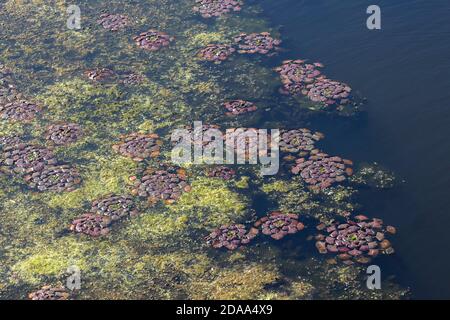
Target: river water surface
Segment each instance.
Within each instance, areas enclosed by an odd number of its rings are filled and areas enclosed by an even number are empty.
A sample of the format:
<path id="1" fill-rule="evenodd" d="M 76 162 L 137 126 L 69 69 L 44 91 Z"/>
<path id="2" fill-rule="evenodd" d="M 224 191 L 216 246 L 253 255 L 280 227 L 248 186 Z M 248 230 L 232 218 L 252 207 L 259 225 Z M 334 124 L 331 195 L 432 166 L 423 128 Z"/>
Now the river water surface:
<path id="1" fill-rule="evenodd" d="M 369 100 L 367 117 L 357 124 L 347 125 L 333 121 L 323 125 L 326 133 L 335 138 L 334 146 L 357 161 L 376 160 L 398 173 L 406 181 L 399 190 L 382 194 L 375 202 L 372 196 L 365 204 L 369 212 L 387 219 L 400 227 L 398 248 L 407 267 L 404 275 L 415 288 L 414 292 L 417 298 L 450 298 L 450 244 L 448 240 L 450 221 L 449 211 L 450 203 L 450 150 L 448 140 L 450 132 L 450 2 L 443 0 L 387 1 L 339 0 L 315 1 L 285 0 L 275 1 L 265 0 L 263 4 L 265 11 L 275 25 L 279 25 L 291 51 L 285 56 L 295 55 L 324 62 L 330 75 L 352 84 Z M 381 7 L 382 29 L 370 31 L 366 27 L 366 8 L 373 3 Z"/>

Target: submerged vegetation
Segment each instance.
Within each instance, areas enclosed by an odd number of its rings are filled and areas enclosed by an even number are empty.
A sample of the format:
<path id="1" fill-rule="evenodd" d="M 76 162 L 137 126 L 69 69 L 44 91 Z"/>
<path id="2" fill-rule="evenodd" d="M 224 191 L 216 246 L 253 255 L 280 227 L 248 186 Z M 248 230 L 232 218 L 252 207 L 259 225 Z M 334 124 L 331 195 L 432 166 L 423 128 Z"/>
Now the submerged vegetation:
<path id="1" fill-rule="evenodd" d="M 360 186 L 387 188 L 393 179 L 379 168 L 351 169 L 352 163 L 339 157 L 331 157 L 319 150 L 324 135 L 305 128 L 307 115 L 329 113 L 348 116 L 359 112 L 359 104 L 352 100 L 348 86 L 321 76 L 318 64 L 307 64 L 302 60 L 288 60 L 278 69 L 283 83 L 269 65 L 280 65 L 277 56 L 282 36 L 261 17 L 259 8 L 250 1 L 219 0 L 79 1 L 83 19 L 80 31 L 66 28 L 67 1 L 8 1 L 0 3 L 0 170 L 0 298 L 37 299 L 316 299 L 401 298 L 407 296 L 409 290 L 388 279 L 380 292 L 365 287 L 365 268 L 359 264 L 347 264 L 318 255 L 313 240 L 322 241 L 315 227 L 320 222 L 332 227 L 336 218 L 349 219 L 360 208 L 354 199 Z M 281 151 L 284 156 L 278 176 L 262 177 L 255 166 L 216 166 L 192 165 L 181 168 L 170 165 L 171 131 L 199 120 L 226 128 L 253 126 L 282 129 Z M 81 289 L 69 293 L 63 287 L 71 265 L 81 270 Z M 358 257 L 367 244 L 357 236 L 344 246 Z M 286 118 L 281 111 L 272 122 L 271 113 L 282 105 L 288 105 L 292 112 Z M 368 254 L 374 257 L 379 245 L 385 251 L 391 248 L 375 233 L 379 243 Z M 362 220 L 366 225 L 358 227 L 368 235 L 376 226 Z M 329 245 L 341 248 L 339 236 L 332 236 Z M 280 88 L 294 96 L 273 95 Z M 351 237 L 356 231 L 346 227 L 344 237 Z"/>

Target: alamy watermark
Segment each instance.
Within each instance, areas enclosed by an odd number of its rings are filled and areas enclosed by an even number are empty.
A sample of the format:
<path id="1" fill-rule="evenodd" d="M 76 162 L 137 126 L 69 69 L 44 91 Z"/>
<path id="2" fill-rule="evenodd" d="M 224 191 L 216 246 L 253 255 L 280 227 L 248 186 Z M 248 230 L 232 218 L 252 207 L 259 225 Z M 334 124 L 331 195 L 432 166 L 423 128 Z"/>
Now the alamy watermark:
<path id="1" fill-rule="evenodd" d="M 381 28 L 381 8 L 377 5 L 371 5 L 367 8 L 366 13 L 371 15 L 367 18 L 366 25 L 369 30 L 380 30 Z"/>
<path id="2" fill-rule="evenodd" d="M 75 290 L 80 290 L 81 288 L 81 271 L 79 267 L 75 265 L 73 265 L 68 267 L 67 272 L 68 276 L 66 280 L 66 288 L 72 291 Z"/>
<path id="3" fill-rule="evenodd" d="M 366 285 L 369 290 L 380 290 L 381 288 L 381 270 L 379 266 L 377 265 L 371 265 L 367 267 L 366 273 L 369 275 L 366 282 Z"/>
<path id="4" fill-rule="evenodd" d="M 174 163 L 180 165 L 188 163 L 201 164 L 242 164 L 261 165 L 261 175 L 275 175 L 279 169 L 279 129 L 271 129 L 269 133 L 267 129 L 243 128 L 227 129 L 225 134 L 220 130 L 216 128 L 205 129 L 201 121 L 195 121 L 193 130 L 185 129 L 178 129 L 174 130 L 171 137 L 172 141 L 175 145 L 172 151 L 171 158 Z"/>
<path id="5" fill-rule="evenodd" d="M 67 20 L 67 27 L 71 30 L 77 30 L 81 29 L 81 10 L 79 6 L 77 5 L 69 5 L 67 9 L 67 13 L 69 16 Z"/>

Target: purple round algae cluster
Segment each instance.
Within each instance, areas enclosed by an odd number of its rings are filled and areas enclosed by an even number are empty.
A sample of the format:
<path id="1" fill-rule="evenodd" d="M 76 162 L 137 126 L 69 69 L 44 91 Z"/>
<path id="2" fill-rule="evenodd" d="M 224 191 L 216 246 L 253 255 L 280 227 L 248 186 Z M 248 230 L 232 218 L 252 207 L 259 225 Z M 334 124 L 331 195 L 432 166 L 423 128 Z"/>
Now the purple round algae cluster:
<path id="1" fill-rule="evenodd" d="M 316 63 L 310 64 L 301 59 L 297 60 L 287 60 L 279 67 L 274 70 L 280 74 L 280 78 L 283 85 L 281 92 L 285 94 L 289 94 L 296 95 L 300 94 L 315 102 L 325 106 L 334 106 L 344 105 L 350 102 L 351 94 L 352 89 L 346 84 L 338 81 L 332 80 L 321 74 L 320 68 L 324 66 L 320 63 Z"/>
<path id="2" fill-rule="evenodd" d="M 52 151 L 44 147 L 34 145 L 25 143 L 19 143 L 7 146 L 4 146 L 0 155 L 0 166 L 6 167 L 9 172 L 20 173 L 20 174 L 24 173 L 37 172 L 49 165 L 53 165 L 57 163 L 57 161 Z"/>
<path id="3" fill-rule="evenodd" d="M 193 8 L 193 11 L 200 13 L 202 17 L 206 18 L 217 17 L 221 16 L 230 12 L 236 12 L 240 11 L 243 4 L 243 2 L 239 0 L 196 0 L 196 4 Z"/>
<path id="4" fill-rule="evenodd" d="M 240 247 L 249 243 L 260 232 L 255 228 L 251 228 L 248 232 L 244 224 L 232 224 L 230 225 L 224 225 L 216 229 L 209 234 L 205 239 L 207 244 L 216 249 L 225 248 L 229 250 L 234 250 Z"/>
<path id="5" fill-rule="evenodd" d="M 209 44 L 204 48 L 199 51 L 198 56 L 201 60 L 210 61 L 216 63 L 220 63 L 223 61 L 227 60 L 229 56 L 235 52 L 235 49 L 229 45 L 221 44 Z"/>
<path id="6" fill-rule="evenodd" d="M 304 88 L 301 93 L 308 97 L 311 101 L 321 103 L 325 105 L 345 105 L 350 101 L 349 98 L 352 90 L 349 86 L 344 83 L 332 80 L 331 80 L 323 76 L 316 79 L 316 81 L 312 83 L 305 86 L 305 90 Z"/>
<path id="7" fill-rule="evenodd" d="M 212 124 L 202 124 L 201 133 L 199 129 L 200 128 L 194 128 L 191 126 L 186 126 L 180 129 L 188 130 L 186 131 L 189 135 L 190 143 L 193 145 L 201 145 L 205 147 L 209 145 L 215 141 L 212 139 L 208 139 L 208 131 L 211 130 L 210 132 L 214 130 L 219 130 L 220 132 L 220 126 Z M 173 141 L 174 144 L 180 143 L 182 139 L 187 139 L 184 137 L 182 138 L 181 138 L 177 141 Z"/>
<path id="8" fill-rule="evenodd" d="M 22 94 L 17 91 L 13 79 L 13 75 L 12 70 L 0 63 L 0 118 L 14 122 L 28 122 L 32 120 L 42 111 L 42 107 L 36 103 L 30 102 L 23 98 Z"/>
<path id="9" fill-rule="evenodd" d="M 269 32 L 264 32 L 260 33 L 252 33 L 250 34 L 242 33 L 234 38 L 234 42 L 236 43 L 238 49 L 238 53 L 251 54 L 257 53 L 265 55 L 271 53 L 278 49 L 279 45 L 281 44 L 281 40 L 276 39 L 272 38 Z"/>
<path id="10" fill-rule="evenodd" d="M 275 71 L 279 73 L 283 86 L 283 93 L 298 94 L 304 89 L 306 85 L 312 83 L 321 75 L 321 71 L 318 69 L 323 67 L 323 65 L 319 63 L 315 63 L 311 64 L 307 63 L 303 60 L 297 59 L 299 60 L 285 60 L 280 67 L 276 68 Z"/>
<path id="11" fill-rule="evenodd" d="M 263 234 L 270 236 L 275 240 L 279 240 L 283 238 L 289 234 L 294 234 L 304 229 L 304 224 L 298 221 L 299 216 L 297 214 L 289 213 L 286 214 L 279 211 L 274 211 L 265 217 L 261 218 L 255 222 L 254 227 L 259 228 Z"/>
<path id="12" fill-rule="evenodd" d="M 291 170 L 292 174 L 299 174 L 306 183 L 310 185 L 315 189 L 323 190 L 331 186 L 332 184 L 346 180 L 346 176 L 352 175 L 353 171 L 351 167 L 353 163 L 349 160 L 336 156 L 330 156 L 324 153 L 318 153 L 310 156 L 308 159 L 302 158 L 297 159 L 295 164 Z"/>
<path id="13" fill-rule="evenodd" d="M 102 14 L 97 22 L 100 25 L 105 29 L 109 30 L 110 31 L 118 31 L 123 29 L 130 25 L 130 22 L 128 16 L 120 14 L 112 14 L 104 13 L 106 14 Z"/>
<path id="14" fill-rule="evenodd" d="M 225 180 L 229 180 L 235 177 L 237 172 L 233 169 L 229 167 L 225 166 L 218 166 L 213 168 L 212 168 L 207 171 L 207 175 L 208 177 L 212 177 L 219 178 Z"/>
<path id="15" fill-rule="evenodd" d="M 29 102 L 25 100 L 19 100 L 3 104 L 0 103 L 0 117 L 6 120 L 22 122 L 27 122 L 33 120 L 36 116 L 42 109 L 39 105 Z"/>
<path id="16" fill-rule="evenodd" d="M 63 287 L 61 286 L 56 287 L 50 286 L 43 286 L 42 288 L 36 291 L 29 294 L 28 298 L 32 300 L 68 300 L 70 296 L 69 292 Z"/>
<path id="17" fill-rule="evenodd" d="M 320 253 L 325 254 L 329 253 L 337 255 L 337 258 L 347 264 L 351 264 L 355 262 L 364 263 L 369 263 L 371 259 L 381 253 L 388 254 L 392 254 L 394 250 L 391 245 L 391 242 L 385 237 L 389 234 L 396 234 L 396 229 L 391 226 L 384 227 L 381 219 L 370 219 L 363 215 L 357 215 L 354 220 L 348 220 L 342 223 L 337 221 L 327 225 L 323 223 L 316 227 L 320 232 L 316 237 L 316 247 Z"/>
<path id="18" fill-rule="evenodd" d="M 146 77 L 140 74 L 136 73 L 130 73 L 121 76 L 121 83 L 125 84 L 126 85 L 136 85 L 140 84 L 145 81 Z"/>
<path id="19" fill-rule="evenodd" d="M 140 179 L 132 179 L 136 181 L 132 190 L 132 194 L 140 197 L 147 198 L 149 203 L 153 204 L 161 200 L 168 204 L 175 202 L 182 194 L 184 192 L 190 191 L 190 187 L 187 182 L 186 174 L 184 170 L 169 166 L 162 166 L 159 168 L 148 168 Z"/>
<path id="20" fill-rule="evenodd" d="M 77 169 L 69 165 L 48 165 L 44 166 L 42 170 L 28 174 L 23 178 L 29 187 L 36 189 L 39 191 L 48 191 L 61 192 L 65 191 L 69 192 L 74 190 L 80 185 L 81 181 L 81 177 Z"/>
<path id="21" fill-rule="evenodd" d="M 0 139 L 0 150 L 2 150 L 4 146 L 5 147 L 9 147 L 15 145 L 17 145 L 23 143 L 23 140 L 18 136 L 1 136 Z"/>
<path id="22" fill-rule="evenodd" d="M 319 132 L 312 132 L 311 130 L 304 128 L 299 129 L 285 130 L 281 130 L 279 145 L 281 151 L 287 153 L 297 153 L 303 156 L 315 150 L 315 143 L 320 140 L 324 138 L 323 134 Z"/>
<path id="23" fill-rule="evenodd" d="M 112 221 L 116 221 L 126 217 L 132 217 L 137 215 L 138 211 L 133 200 L 131 196 L 127 195 L 117 195 L 112 194 L 104 196 L 100 199 L 94 200 L 92 204 L 91 212 L 111 218 Z"/>
<path id="24" fill-rule="evenodd" d="M 256 105 L 253 103 L 248 101 L 242 100 L 233 100 L 231 101 L 225 102 L 223 105 L 226 110 L 227 110 L 226 115 L 230 116 L 234 116 L 243 114 L 256 111 L 257 109 Z"/>
<path id="25" fill-rule="evenodd" d="M 174 38 L 163 32 L 152 29 L 135 36 L 133 39 L 138 46 L 146 50 L 151 51 L 156 51 L 160 49 L 169 45 L 174 39 Z"/>
<path id="26" fill-rule="evenodd" d="M 259 132 L 257 128 L 231 128 L 227 130 L 227 140 L 224 147 L 228 148 L 234 147 L 234 152 L 239 155 L 241 153 L 245 154 L 245 160 L 249 159 L 250 155 L 257 155 L 259 146 L 258 137 Z M 233 140 L 236 140 L 233 142 L 228 140 L 228 136 L 234 136 Z M 270 140 L 270 137 L 267 137 L 268 144 Z M 230 147 L 229 142 L 233 143 Z M 255 137 L 250 139 L 249 137 Z"/>
<path id="27" fill-rule="evenodd" d="M 162 142 L 157 134 L 147 134 L 134 133 L 120 137 L 122 140 L 119 144 L 113 145 L 113 149 L 117 152 L 124 156 L 131 158 L 135 161 L 142 161 L 147 158 L 153 158 L 159 156 Z"/>
<path id="28" fill-rule="evenodd" d="M 63 123 L 61 124 L 54 124 L 47 127 L 46 135 L 45 136 L 46 140 L 55 145 L 65 145 L 76 142 L 82 135 L 81 128 L 78 124 L 70 123 Z"/>
<path id="29" fill-rule="evenodd" d="M 110 232 L 111 218 L 107 216 L 93 213 L 85 213 L 71 222 L 70 229 L 72 232 L 84 234 L 93 237 L 97 237 L 106 235 Z"/>
<path id="30" fill-rule="evenodd" d="M 107 68 L 95 68 L 97 69 L 92 69 L 85 71 L 85 74 L 90 80 L 98 82 L 104 82 L 113 80 L 116 76 L 116 74 L 111 70 Z"/>

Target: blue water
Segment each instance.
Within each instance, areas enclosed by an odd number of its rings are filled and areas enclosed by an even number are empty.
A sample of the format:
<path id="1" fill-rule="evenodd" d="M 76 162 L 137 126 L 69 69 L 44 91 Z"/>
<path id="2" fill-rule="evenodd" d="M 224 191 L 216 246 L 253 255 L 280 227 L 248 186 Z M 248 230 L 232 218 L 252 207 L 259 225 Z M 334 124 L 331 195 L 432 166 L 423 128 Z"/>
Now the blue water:
<path id="1" fill-rule="evenodd" d="M 398 173 L 406 181 L 400 188 L 363 200 L 367 212 L 398 226 L 400 230 L 397 237 L 396 247 L 403 262 L 399 276 L 412 287 L 415 298 L 450 298 L 450 214 L 450 150 L 448 140 L 450 136 L 450 1 L 446 0 L 380 0 L 376 1 L 354 0 L 328 0 L 324 1 L 308 0 L 263 0 L 264 14 L 270 18 L 274 25 L 279 27 L 289 51 L 282 54 L 286 58 L 306 58 L 325 63 L 329 76 L 348 83 L 369 99 L 367 115 L 356 123 L 343 123 L 334 119 L 317 125 L 334 141 L 326 150 L 343 154 L 357 161 L 378 161 Z M 366 29 L 367 7 L 373 3 L 381 6 L 382 30 L 371 30 Z"/>

